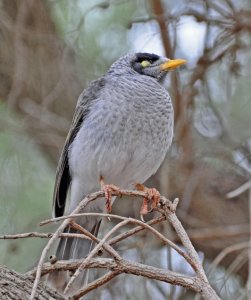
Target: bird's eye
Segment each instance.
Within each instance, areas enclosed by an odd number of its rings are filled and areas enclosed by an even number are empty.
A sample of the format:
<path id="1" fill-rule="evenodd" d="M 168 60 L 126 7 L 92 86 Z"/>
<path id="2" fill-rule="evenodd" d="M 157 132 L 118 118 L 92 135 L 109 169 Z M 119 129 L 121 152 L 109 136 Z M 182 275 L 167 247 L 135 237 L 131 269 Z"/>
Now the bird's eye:
<path id="1" fill-rule="evenodd" d="M 141 66 L 145 68 L 146 67 L 147 67 L 152 63 L 148 60 L 144 60 L 141 62 Z"/>

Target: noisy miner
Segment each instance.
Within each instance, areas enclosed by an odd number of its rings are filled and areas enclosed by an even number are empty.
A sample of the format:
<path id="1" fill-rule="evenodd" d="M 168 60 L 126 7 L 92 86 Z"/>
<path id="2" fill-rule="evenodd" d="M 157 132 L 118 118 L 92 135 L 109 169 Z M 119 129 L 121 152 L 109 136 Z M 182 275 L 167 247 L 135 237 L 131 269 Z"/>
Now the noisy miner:
<path id="1" fill-rule="evenodd" d="M 173 134 L 174 113 L 171 99 L 164 85 L 165 78 L 169 71 L 187 62 L 181 59 L 171 60 L 154 54 L 144 53 L 134 53 L 119 58 L 110 68 L 104 76 L 93 82 L 83 91 L 78 100 L 71 127 L 66 140 L 58 165 L 54 192 L 53 211 L 54 217 L 62 216 L 65 210 L 67 194 L 70 187 L 69 203 L 66 214 L 70 214 L 85 196 L 99 190 L 101 185 L 109 199 L 109 184 L 115 185 L 121 188 L 131 189 L 138 183 L 143 183 L 158 170 L 172 142 Z M 59 243 L 56 254 L 58 260 L 80 259 L 86 256 L 90 251 L 92 247 L 90 240 L 75 238 L 62 238 Z M 76 222 L 93 234 L 97 236 L 101 220 L 100 217 L 81 216 Z M 98 200 L 89 203 L 83 212 L 105 212 L 105 200 Z M 63 272 L 57 272 L 51 275 L 51 280 L 63 289 L 67 280 Z M 64 232 L 77 232 L 68 227 Z M 75 289 L 79 288 L 84 281 L 80 281 Z"/>

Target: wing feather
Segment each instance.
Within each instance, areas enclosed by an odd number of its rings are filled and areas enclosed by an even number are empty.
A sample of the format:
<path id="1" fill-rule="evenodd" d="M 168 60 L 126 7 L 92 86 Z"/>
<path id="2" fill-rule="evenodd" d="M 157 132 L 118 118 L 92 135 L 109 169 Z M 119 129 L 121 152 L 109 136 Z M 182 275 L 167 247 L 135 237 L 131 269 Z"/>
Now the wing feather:
<path id="1" fill-rule="evenodd" d="M 105 84 L 105 80 L 103 76 L 101 79 L 92 82 L 88 88 L 80 95 L 78 100 L 71 127 L 68 134 L 60 157 L 56 173 L 56 178 L 53 197 L 53 216 L 56 217 L 62 216 L 64 213 L 66 202 L 67 195 L 69 186 L 71 182 L 71 178 L 69 166 L 68 155 L 69 148 L 71 144 L 76 136 L 85 118 L 88 114 L 90 106 L 93 100 L 97 99 L 101 90 Z"/>

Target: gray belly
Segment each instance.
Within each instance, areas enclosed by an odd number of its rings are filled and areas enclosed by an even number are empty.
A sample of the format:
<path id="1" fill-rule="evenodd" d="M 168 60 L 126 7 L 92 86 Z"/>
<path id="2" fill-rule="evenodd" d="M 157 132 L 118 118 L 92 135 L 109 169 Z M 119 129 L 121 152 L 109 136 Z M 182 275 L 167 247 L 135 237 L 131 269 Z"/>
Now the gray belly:
<path id="1" fill-rule="evenodd" d="M 111 183 L 126 188 L 137 182 L 143 182 L 156 172 L 164 158 L 168 148 L 171 144 L 173 133 L 173 119 L 164 114 L 150 115 L 148 119 L 142 116 L 138 116 L 129 115 L 123 119 L 118 116 L 106 115 L 106 118 L 99 114 L 84 123 L 73 143 L 69 155 L 70 169 L 73 177 L 79 177 L 90 190 L 98 189 L 100 176 L 104 177 L 106 183 Z"/>

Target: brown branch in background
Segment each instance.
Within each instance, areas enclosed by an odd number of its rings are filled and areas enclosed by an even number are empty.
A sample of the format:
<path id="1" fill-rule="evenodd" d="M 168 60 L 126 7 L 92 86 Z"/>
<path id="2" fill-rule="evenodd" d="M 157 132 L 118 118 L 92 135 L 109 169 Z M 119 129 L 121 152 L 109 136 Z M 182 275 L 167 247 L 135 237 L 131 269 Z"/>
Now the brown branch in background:
<path id="1" fill-rule="evenodd" d="M 14 64 L 14 74 L 12 83 L 9 94 L 7 100 L 8 106 L 11 107 L 15 106 L 18 97 L 19 97 L 23 87 L 25 83 L 23 78 L 23 74 L 27 73 L 27 66 L 25 58 L 27 55 L 27 49 L 24 42 L 22 32 L 27 16 L 28 5 L 27 1 L 22 1 L 19 8 L 16 19 L 15 27 L 14 44 L 15 53 Z"/>
<path id="2" fill-rule="evenodd" d="M 187 230 L 187 232 L 191 240 L 197 241 L 200 240 L 204 241 L 208 240 L 227 239 L 234 237 L 246 236 L 250 234 L 249 224 L 240 224 L 238 225 L 218 226 L 211 227 L 209 228 L 193 229 Z"/>
<path id="3" fill-rule="evenodd" d="M 171 77 L 171 82 L 170 86 L 174 108 L 176 129 L 176 139 L 183 154 L 181 157 L 182 158 L 180 163 L 185 163 L 185 165 L 189 165 L 189 169 L 188 172 L 191 172 L 190 168 L 194 153 L 193 148 L 191 136 L 192 128 L 191 115 L 189 114 L 190 108 L 193 104 L 194 89 L 192 84 L 187 85 L 181 93 L 180 80 L 180 76 L 178 72 L 172 72 Z M 165 50 L 166 56 L 171 58 L 175 55 L 174 51 L 175 51 L 177 36 L 177 28 L 175 31 L 174 46 L 172 43 L 169 32 L 169 25 L 173 22 L 177 27 L 177 20 L 180 16 L 176 16 L 170 15 L 168 18 L 165 14 L 165 10 L 162 4 L 162 0 L 152 0 L 151 2 L 153 13 L 156 15 L 156 19 L 159 26 L 162 43 Z"/>
<path id="4" fill-rule="evenodd" d="M 232 245 L 228 247 L 221 251 L 218 255 L 213 261 L 210 266 L 208 270 L 208 276 L 210 276 L 223 259 L 229 254 L 237 251 L 242 250 L 249 247 L 249 243 L 247 242 L 243 242 L 235 245 Z"/>
<path id="5" fill-rule="evenodd" d="M 175 44 L 173 45 L 170 37 L 169 30 L 169 25 L 173 22 L 177 23 L 177 16 L 171 15 L 167 16 L 161 0 L 151 0 L 152 10 L 154 14 L 159 27 L 162 44 L 165 52 L 166 57 L 173 58 L 175 53 L 174 52 L 176 45 L 176 35 L 174 39 Z M 177 72 L 172 72 L 171 77 L 171 85 L 172 99 L 174 103 L 175 119 L 175 123 L 180 116 L 182 109 L 181 105 L 182 101 L 181 100 L 181 96 L 179 86 L 180 78 Z"/>
<path id="6" fill-rule="evenodd" d="M 248 262 L 248 249 L 243 249 L 235 258 L 228 267 L 227 270 L 227 275 L 225 277 L 225 283 L 229 277 L 230 278 L 232 274 L 237 272 L 244 264 Z"/>
<path id="7" fill-rule="evenodd" d="M 160 31 L 161 38 L 165 52 L 166 56 L 172 58 L 173 56 L 173 50 L 171 44 L 170 38 L 168 30 L 168 19 L 166 18 L 165 11 L 163 7 L 162 2 L 161 0 L 151 0 L 152 9 L 154 14 L 156 15 L 156 19 L 158 23 Z"/>

